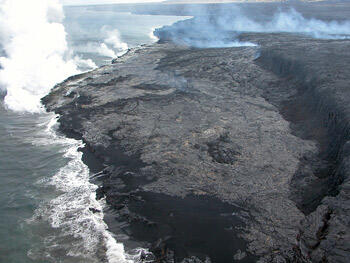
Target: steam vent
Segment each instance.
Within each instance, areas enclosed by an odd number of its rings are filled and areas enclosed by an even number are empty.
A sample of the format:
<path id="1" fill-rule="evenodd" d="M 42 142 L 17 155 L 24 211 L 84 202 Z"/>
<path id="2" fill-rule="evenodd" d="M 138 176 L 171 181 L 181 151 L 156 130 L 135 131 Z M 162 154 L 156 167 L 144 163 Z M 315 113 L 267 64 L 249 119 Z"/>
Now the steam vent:
<path id="1" fill-rule="evenodd" d="M 349 262 L 350 258 L 350 62 L 350 40 L 346 38 L 317 38 L 305 34 L 265 32 L 226 33 L 220 47 L 190 45 L 182 26 L 193 27 L 193 19 L 159 29 L 154 34 L 161 39 L 158 43 L 130 50 L 111 64 L 83 74 L 71 77 L 59 84 L 42 100 L 49 111 L 59 114 L 60 131 L 70 137 L 83 140 L 85 147 L 81 149 L 84 161 L 95 175 L 93 180 L 98 184 L 97 198 L 105 198 L 110 208 L 104 214 L 111 233 L 125 233 L 129 238 L 122 240 L 127 251 L 140 247 L 149 248 L 141 254 L 141 262 L 211 262 L 215 263 L 238 262 Z M 192 35 L 198 44 L 203 36 L 196 31 Z M 230 36 L 235 39 L 230 46 L 222 45 Z"/>

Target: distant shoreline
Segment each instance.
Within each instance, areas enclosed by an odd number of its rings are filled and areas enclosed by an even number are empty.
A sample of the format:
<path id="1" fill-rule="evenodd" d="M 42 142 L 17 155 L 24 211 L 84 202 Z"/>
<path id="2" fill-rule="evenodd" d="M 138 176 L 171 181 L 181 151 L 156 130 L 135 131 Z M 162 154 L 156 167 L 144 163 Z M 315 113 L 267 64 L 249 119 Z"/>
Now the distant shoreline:
<path id="1" fill-rule="evenodd" d="M 329 2 L 329 0 L 278 0 L 193 0 L 189 1 L 183 0 L 168 0 L 160 3 L 165 4 L 216 4 L 233 3 L 246 4 L 253 3 L 251 4 L 264 3 L 300 3 L 325 2 Z"/>
<path id="2" fill-rule="evenodd" d="M 63 6 L 68 7 L 91 6 L 115 6 L 113 5 L 122 6 L 132 6 L 159 5 L 157 6 L 166 5 L 184 5 L 189 4 L 189 5 L 212 4 L 268 4 L 294 4 L 321 3 L 319 2 L 336 4 L 343 3 L 347 2 L 344 0 L 287 0 L 193 0 L 189 1 L 183 0 L 169 0 L 161 2 L 131 3 L 102 3 L 96 4 L 98 3 L 78 4 L 66 4 Z"/>
<path id="3" fill-rule="evenodd" d="M 326 2 L 326 0 L 302 0 L 298 1 L 280 0 L 193 0 L 189 1 L 183 0 L 179 0 L 177 1 L 166 1 L 161 3 L 164 4 L 213 4 L 232 3 L 255 3 L 253 4 L 260 3 L 284 3 L 303 2 Z"/>

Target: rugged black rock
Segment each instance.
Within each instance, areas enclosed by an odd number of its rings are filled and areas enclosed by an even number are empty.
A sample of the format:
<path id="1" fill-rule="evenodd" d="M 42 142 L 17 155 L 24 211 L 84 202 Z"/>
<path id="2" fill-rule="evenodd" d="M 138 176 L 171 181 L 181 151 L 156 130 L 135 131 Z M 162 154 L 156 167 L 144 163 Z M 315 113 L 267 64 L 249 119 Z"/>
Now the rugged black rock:
<path id="1" fill-rule="evenodd" d="M 258 43 L 259 47 L 249 47 L 214 49 L 196 49 L 165 43 L 148 46 L 129 52 L 109 65 L 68 79 L 54 88 L 43 100 L 48 110 L 59 114 L 60 130 L 69 136 L 85 141 L 84 158 L 101 184 L 97 195 L 105 198 L 112 209 L 106 217 L 110 230 L 118 233 L 125 232 L 131 239 L 125 243 L 130 248 L 141 245 L 149 247 L 156 262 L 255 262 L 259 257 L 261 262 L 347 262 L 350 256 L 350 176 L 350 144 L 349 139 L 350 103 L 350 40 L 317 40 L 302 36 L 282 34 L 246 34 L 241 36 L 242 40 Z"/>

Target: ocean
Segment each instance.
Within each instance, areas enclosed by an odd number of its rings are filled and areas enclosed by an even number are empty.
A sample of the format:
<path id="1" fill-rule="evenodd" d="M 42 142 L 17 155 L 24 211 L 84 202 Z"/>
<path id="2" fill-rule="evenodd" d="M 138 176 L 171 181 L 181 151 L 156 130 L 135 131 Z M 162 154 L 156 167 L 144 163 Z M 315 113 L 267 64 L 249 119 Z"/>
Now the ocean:
<path id="1" fill-rule="evenodd" d="M 82 146 L 82 142 L 66 138 L 57 132 L 57 115 L 45 113 L 39 99 L 46 95 L 55 84 L 70 76 L 110 63 L 112 59 L 125 53 L 128 49 L 156 42 L 157 38 L 153 34 L 154 29 L 190 18 L 182 16 L 140 15 L 119 11 L 117 6 L 96 6 L 62 7 L 57 0 L 40 0 L 34 1 L 12 0 L 0 0 L 0 213 L 0 263 L 45 263 L 49 262 L 72 263 L 108 262 L 112 263 L 137 262 L 143 248 L 126 251 L 123 242 L 126 237 L 119 233 L 110 233 L 104 219 L 104 210 L 108 209 L 103 199 L 97 202 L 95 191 L 97 187 L 92 179 L 94 175 L 81 160 L 82 154 L 78 149 Z M 238 12 L 233 17 L 230 10 L 223 10 L 223 16 L 218 18 L 219 27 L 211 27 L 208 19 L 198 19 L 193 22 L 185 43 L 195 47 L 221 47 L 251 44 L 238 42 L 231 35 L 233 29 L 246 32 L 286 32 L 303 34 L 317 38 L 334 39 L 348 39 L 350 34 L 350 21 L 324 21 L 306 18 L 294 10 L 279 12 L 272 16 L 269 22 L 263 24 L 249 19 Z M 182 44 L 187 33 L 185 24 L 179 24 L 174 30 L 173 41 L 179 40 Z M 192 27 L 199 30 L 195 31 L 197 39 L 192 38 Z M 227 44 L 226 35 L 228 31 L 232 41 Z M 181 36 L 178 40 L 177 33 Z"/>
<path id="2" fill-rule="evenodd" d="M 86 71 L 108 63 L 114 58 L 126 52 L 128 48 L 134 48 L 144 44 L 150 44 L 158 40 L 152 35 L 155 28 L 170 24 L 188 17 L 152 15 L 138 15 L 92 6 L 64 7 L 65 18 L 55 25 L 50 21 L 37 19 L 42 13 L 32 14 L 33 22 L 24 21 L 19 26 L 34 34 L 25 36 L 15 28 L 10 28 L 10 38 L 0 38 L 2 50 L 3 68 L 0 76 L 3 94 L 7 91 L 7 97 L 0 102 L 0 255 L 0 263 L 58 262 L 62 263 L 95 262 L 136 262 L 142 248 L 126 253 L 122 242 L 109 232 L 103 218 L 104 200 L 96 201 L 95 192 L 97 186 L 90 182 L 92 174 L 81 160 L 82 154 L 78 150 L 82 143 L 72 139 L 68 139 L 57 133 L 56 116 L 44 112 L 39 103 L 40 97 L 48 93 L 53 84 L 73 74 Z M 50 40 L 51 35 L 56 38 L 55 32 L 40 33 L 41 27 L 40 23 L 46 23 L 46 26 L 56 26 L 62 33 L 62 24 L 65 30 L 64 39 Z M 11 11 L 5 9 L 8 21 L 11 21 Z M 61 7 L 55 7 L 54 11 L 61 15 Z M 30 29 L 27 23 L 32 23 L 37 29 Z M 47 52 L 42 61 L 40 56 L 41 52 Z M 25 46 L 19 45 L 23 37 L 25 41 Z M 3 22 L 3 28 L 12 26 Z M 63 70 L 61 75 L 53 71 Z M 56 68 L 60 62 L 64 67 Z M 49 5 L 46 11 L 53 9 Z M 59 41 L 65 45 L 58 46 Z M 53 50 L 42 50 L 49 47 Z M 27 49 L 27 57 L 23 57 Z M 58 53 L 62 57 L 55 57 Z M 11 69 L 16 62 L 15 68 Z"/>

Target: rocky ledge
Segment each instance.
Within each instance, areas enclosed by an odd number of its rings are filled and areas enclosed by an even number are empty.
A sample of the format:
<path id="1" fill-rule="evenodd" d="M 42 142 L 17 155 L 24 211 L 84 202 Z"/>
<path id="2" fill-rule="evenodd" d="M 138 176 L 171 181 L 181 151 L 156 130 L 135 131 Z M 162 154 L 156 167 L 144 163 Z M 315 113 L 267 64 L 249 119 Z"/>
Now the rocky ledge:
<path id="1" fill-rule="evenodd" d="M 105 197 L 110 209 L 106 217 L 110 230 L 116 232 L 129 249 L 140 245 L 149 247 L 156 262 L 253 262 L 259 260 L 263 262 L 347 262 L 350 256 L 350 144 L 349 139 L 350 103 L 350 40 L 317 40 L 302 36 L 282 34 L 246 34 L 241 36 L 242 40 L 258 43 L 258 47 L 248 47 L 213 49 L 196 49 L 165 43 L 147 46 L 131 51 L 111 64 L 68 79 L 54 88 L 42 101 L 48 110 L 59 114 L 60 130 L 68 136 L 85 141 L 84 160 L 95 174 L 94 180 L 100 184 L 98 198 Z M 121 238 L 125 233 L 129 239 Z"/>

